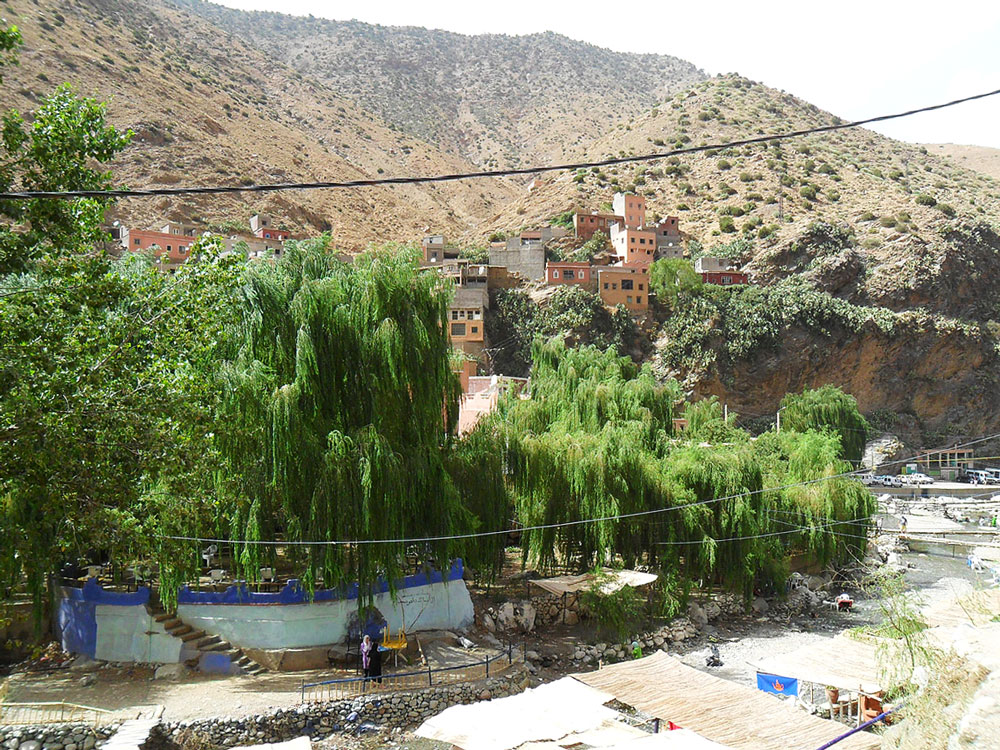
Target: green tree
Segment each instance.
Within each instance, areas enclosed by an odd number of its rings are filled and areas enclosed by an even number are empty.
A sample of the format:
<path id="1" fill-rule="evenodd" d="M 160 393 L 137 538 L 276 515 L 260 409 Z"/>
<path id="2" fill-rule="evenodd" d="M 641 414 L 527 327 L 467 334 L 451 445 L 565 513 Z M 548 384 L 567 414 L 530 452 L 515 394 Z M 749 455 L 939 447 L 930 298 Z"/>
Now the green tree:
<path id="1" fill-rule="evenodd" d="M 782 425 L 800 432 L 808 430 L 829 430 L 839 437 L 841 445 L 840 457 L 855 464 L 860 462 L 869 431 L 868 423 L 858 410 L 856 399 L 833 385 L 826 385 L 814 390 L 805 389 L 801 394 L 787 394 L 780 404 Z"/>
<path id="2" fill-rule="evenodd" d="M 673 309 L 682 301 L 698 294 L 702 287 L 702 277 L 695 271 L 691 262 L 680 258 L 662 258 L 653 263 L 650 270 L 650 288 L 656 295 L 661 304 L 669 309 Z"/>
<path id="3" fill-rule="evenodd" d="M 254 540 L 282 538 L 291 541 L 389 540 L 460 533 L 475 529 L 478 521 L 464 501 L 494 497 L 503 484 L 498 462 L 467 444 L 459 455 L 453 451 L 459 384 L 451 368 L 451 347 L 447 332 L 448 286 L 437 274 L 419 272 L 415 257 L 390 250 L 373 251 L 348 264 L 338 261 L 322 240 L 290 245 L 277 263 L 252 265 L 236 325 L 237 352 L 224 369 L 223 399 L 217 433 L 225 480 L 226 511 L 233 537 Z M 322 575 L 325 585 L 373 582 L 380 575 L 392 580 L 404 574 L 405 543 L 305 546 L 296 561 L 309 587 Z M 244 575 L 255 578 L 262 559 L 257 545 L 243 545 L 237 549 Z M 420 549 L 424 561 L 445 561 L 461 547 L 442 541 Z M 489 564 L 489 538 L 469 546 L 466 557 Z M 501 524 L 506 516 L 503 502 L 491 503 L 484 523 Z"/>

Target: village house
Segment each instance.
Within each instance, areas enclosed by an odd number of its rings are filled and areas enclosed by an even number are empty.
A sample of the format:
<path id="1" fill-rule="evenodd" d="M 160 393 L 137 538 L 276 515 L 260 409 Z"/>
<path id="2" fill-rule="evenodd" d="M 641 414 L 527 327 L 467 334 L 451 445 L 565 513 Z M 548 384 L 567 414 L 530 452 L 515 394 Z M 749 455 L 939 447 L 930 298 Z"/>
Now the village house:
<path id="1" fill-rule="evenodd" d="M 197 230 L 192 226 L 168 222 L 159 230 L 139 230 L 121 226 L 120 241 L 123 249 L 133 252 L 152 250 L 162 270 L 173 271 L 190 257 L 191 247 L 198 237 Z"/>
<path id="2" fill-rule="evenodd" d="M 655 260 L 656 244 L 656 231 L 650 228 L 636 228 L 624 227 L 620 224 L 614 224 L 611 228 L 611 238 L 612 246 L 619 262 L 625 265 L 649 265 Z"/>
<path id="3" fill-rule="evenodd" d="M 448 261 L 457 261 L 460 256 L 460 249 L 456 246 L 446 244 L 445 239 L 443 235 L 431 235 L 424 237 L 421 241 L 421 245 L 423 253 L 423 266 L 439 266 Z"/>
<path id="4" fill-rule="evenodd" d="M 656 236 L 656 258 L 679 258 L 683 256 L 683 247 L 679 227 L 678 217 L 669 215 L 654 225 Z"/>
<path id="5" fill-rule="evenodd" d="M 551 285 L 574 284 L 592 288 L 596 279 L 595 272 L 590 263 L 585 262 L 554 261 L 546 263 L 546 282 Z"/>
<path id="6" fill-rule="evenodd" d="M 721 285 L 747 284 L 749 279 L 747 274 L 736 269 L 732 261 L 709 256 L 704 256 L 695 260 L 695 271 L 701 275 L 703 283 Z"/>
<path id="7" fill-rule="evenodd" d="M 597 269 L 598 285 L 598 290 L 600 297 L 605 304 L 612 307 L 622 304 L 631 312 L 641 313 L 649 309 L 648 275 L 645 268 L 638 266 L 610 266 Z"/>
<path id="8" fill-rule="evenodd" d="M 279 228 L 272 226 L 271 217 L 266 214 L 257 214 L 250 218 L 251 231 L 256 238 L 268 240 L 278 240 L 283 241 L 290 238 L 290 233 L 288 230 Z"/>
<path id="9" fill-rule="evenodd" d="M 495 409 L 501 397 L 510 390 L 518 394 L 527 388 L 530 379 L 498 375 L 474 376 L 468 378 L 460 404 L 458 427 L 458 435 L 465 435 L 472 431 L 481 418 Z"/>
<path id="10" fill-rule="evenodd" d="M 502 242 L 491 243 L 489 254 L 489 265 L 506 267 L 510 273 L 518 274 L 527 280 L 536 281 L 544 280 L 545 274 L 545 247 L 550 241 L 566 236 L 566 230 L 561 227 L 549 227 L 534 230 L 525 231 Z"/>
<path id="11" fill-rule="evenodd" d="M 646 210 L 645 198 L 631 193 L 618 192 L 613 196 L 612 205 L 614 214 L 623 217 L 624 227 L 635 229 L 645 226 Z"/>
<path id="12" fill-rule="evenodd" d="M 610 236 L 610 227 L 614 224 L 624 222 L 624 218 L 620 215 L 592 213 L 593 214 L 575 213 L 573 217 L 574 231 L 576 237 L 580 240 L 585 242 L 591 239 L 598 230 L 606 236 Z"/>

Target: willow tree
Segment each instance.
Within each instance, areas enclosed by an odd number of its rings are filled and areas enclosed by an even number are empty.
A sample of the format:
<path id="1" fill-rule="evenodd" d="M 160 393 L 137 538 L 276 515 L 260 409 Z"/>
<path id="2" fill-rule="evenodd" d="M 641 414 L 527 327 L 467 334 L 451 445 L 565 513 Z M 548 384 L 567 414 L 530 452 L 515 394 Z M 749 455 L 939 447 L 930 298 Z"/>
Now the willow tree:
<path id="1" fill-rule="evenodd" d="M 239 349 L 225 368 L 218 444 L 224 460 L 223 489 L 228 498 L 232 535 L 239 539 L 339 543 L 291 546 L 307 587 L 321 577 L 327 586 L 386 577 L 391 581 L 403 573 L 404 539 L 449 535 L 476 528 L 476 516 L 463 505 L 468 485 L 457 486 L 449 471 L 474 462 L 475 446 L 453 456 L 459 383 L 449 364 L 451 349 L 447 333 L 448 289 L 437 274 L 420 273 L 407 253 L 374 250 L 349 265 L 337 259 L 322 240 L 290 245 L 278 263 L 253 265 L 236 329 Z M 443 540 L 418 547 L 423 561 L 445 565 L 456 546 Z M 263 558 L 260 546 L 240 545 L 238 552 L 244 574 L 253 579 Z M 502 486 L 497 463 L 492 477 L 488 461 L 477 481 Z"/>
<path id="2" fill-rule="evenodd" d="M 800 432 L 810 429 L 820 430 L 827 429 L 839 436 L 841 445 L 841 458 L 856 464 L 861 460 L 869 429 L 868 423 L 860 413 L 855 398 L 833 385 L 825 385 L 817 389 L 806 389 L 800 394 L 787 394 L 781 402 L 781 419 L 783 427 Z"/>
<path id="3" fill-rule="evenodd" d="M 560 340 L 535 343 L 530 399 L 508 399 L 487 423 L 504 454 L 519 521 L 527 528 L 523 535 L 524 558 L 545 567 L 564 565 L 582 570 L 608 563 L 653 565 L 682 585 L 698 580 L 717 583 L 749 596 L 758 581 L 780 582 L 788 556 L 800 551 L 824 563 L 855 550 L 858 542 L 841 542 L 841 534 L 864 537 L 863 519 L 872 513 L 870 496 L 857 482 L 831 478 L 843 470 L 838 437 L 824 432 L 787 433 L 756 442 L 744 431 L 726 424 L 717 401 L 710 399 L 685 406 L 689 429 L 675 433 L 672 416 L 682 394 L 675 382 L 657 383 L 648 367 L 638 367 L 628 359 L 591 348 L 567 349 Z M 816 481 L 812 484 L 783 488 L 786 484 Z"/>

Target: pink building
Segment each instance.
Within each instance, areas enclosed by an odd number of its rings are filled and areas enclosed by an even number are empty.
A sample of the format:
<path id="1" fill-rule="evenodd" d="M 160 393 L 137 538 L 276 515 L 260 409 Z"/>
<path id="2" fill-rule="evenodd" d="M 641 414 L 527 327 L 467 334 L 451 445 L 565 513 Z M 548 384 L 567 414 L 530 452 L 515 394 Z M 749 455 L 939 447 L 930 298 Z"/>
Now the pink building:
<path id="1" fill-rule="evenodd" d="M 614 224 L 611 229 L 611 240 L 614 251 L 621 263 L 625 265 L 650 265 L 655 259 L 657 237 L 655 229 L 650 228 L 634 228 L 624 227 L 620 224 Z"/>

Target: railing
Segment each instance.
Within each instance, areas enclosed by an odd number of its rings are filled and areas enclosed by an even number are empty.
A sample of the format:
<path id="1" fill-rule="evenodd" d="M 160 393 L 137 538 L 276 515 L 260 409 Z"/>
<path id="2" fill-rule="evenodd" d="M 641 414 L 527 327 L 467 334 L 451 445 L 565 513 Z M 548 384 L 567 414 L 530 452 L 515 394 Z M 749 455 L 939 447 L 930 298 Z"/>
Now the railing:
<path id="1" fill-rule="evenodd" d="M 424 670 L 384 674 L 378 677 L 355 677 L 303 684 L 301 688 L 301 702 L 320 702 L 354 698 L 366 694 L 407 691 L 482 680 L 502 673 L 515 663 L 515 647 L 511 642 L 507 648 L 494 655 L 475 662 L 450 667 L 428 668 Z M 519 658 L 523 662 L 523 652 Z"/>
<path id="2" fill-rule="evenodd" d="M 114 713 L 108 710 L 64 702 L 32 702 L 28 703 L 0 703 L 0 725 L 30 725 L 64 723 L 82 723 L 94 726 L 110 723 L 114 720 Z"/>

